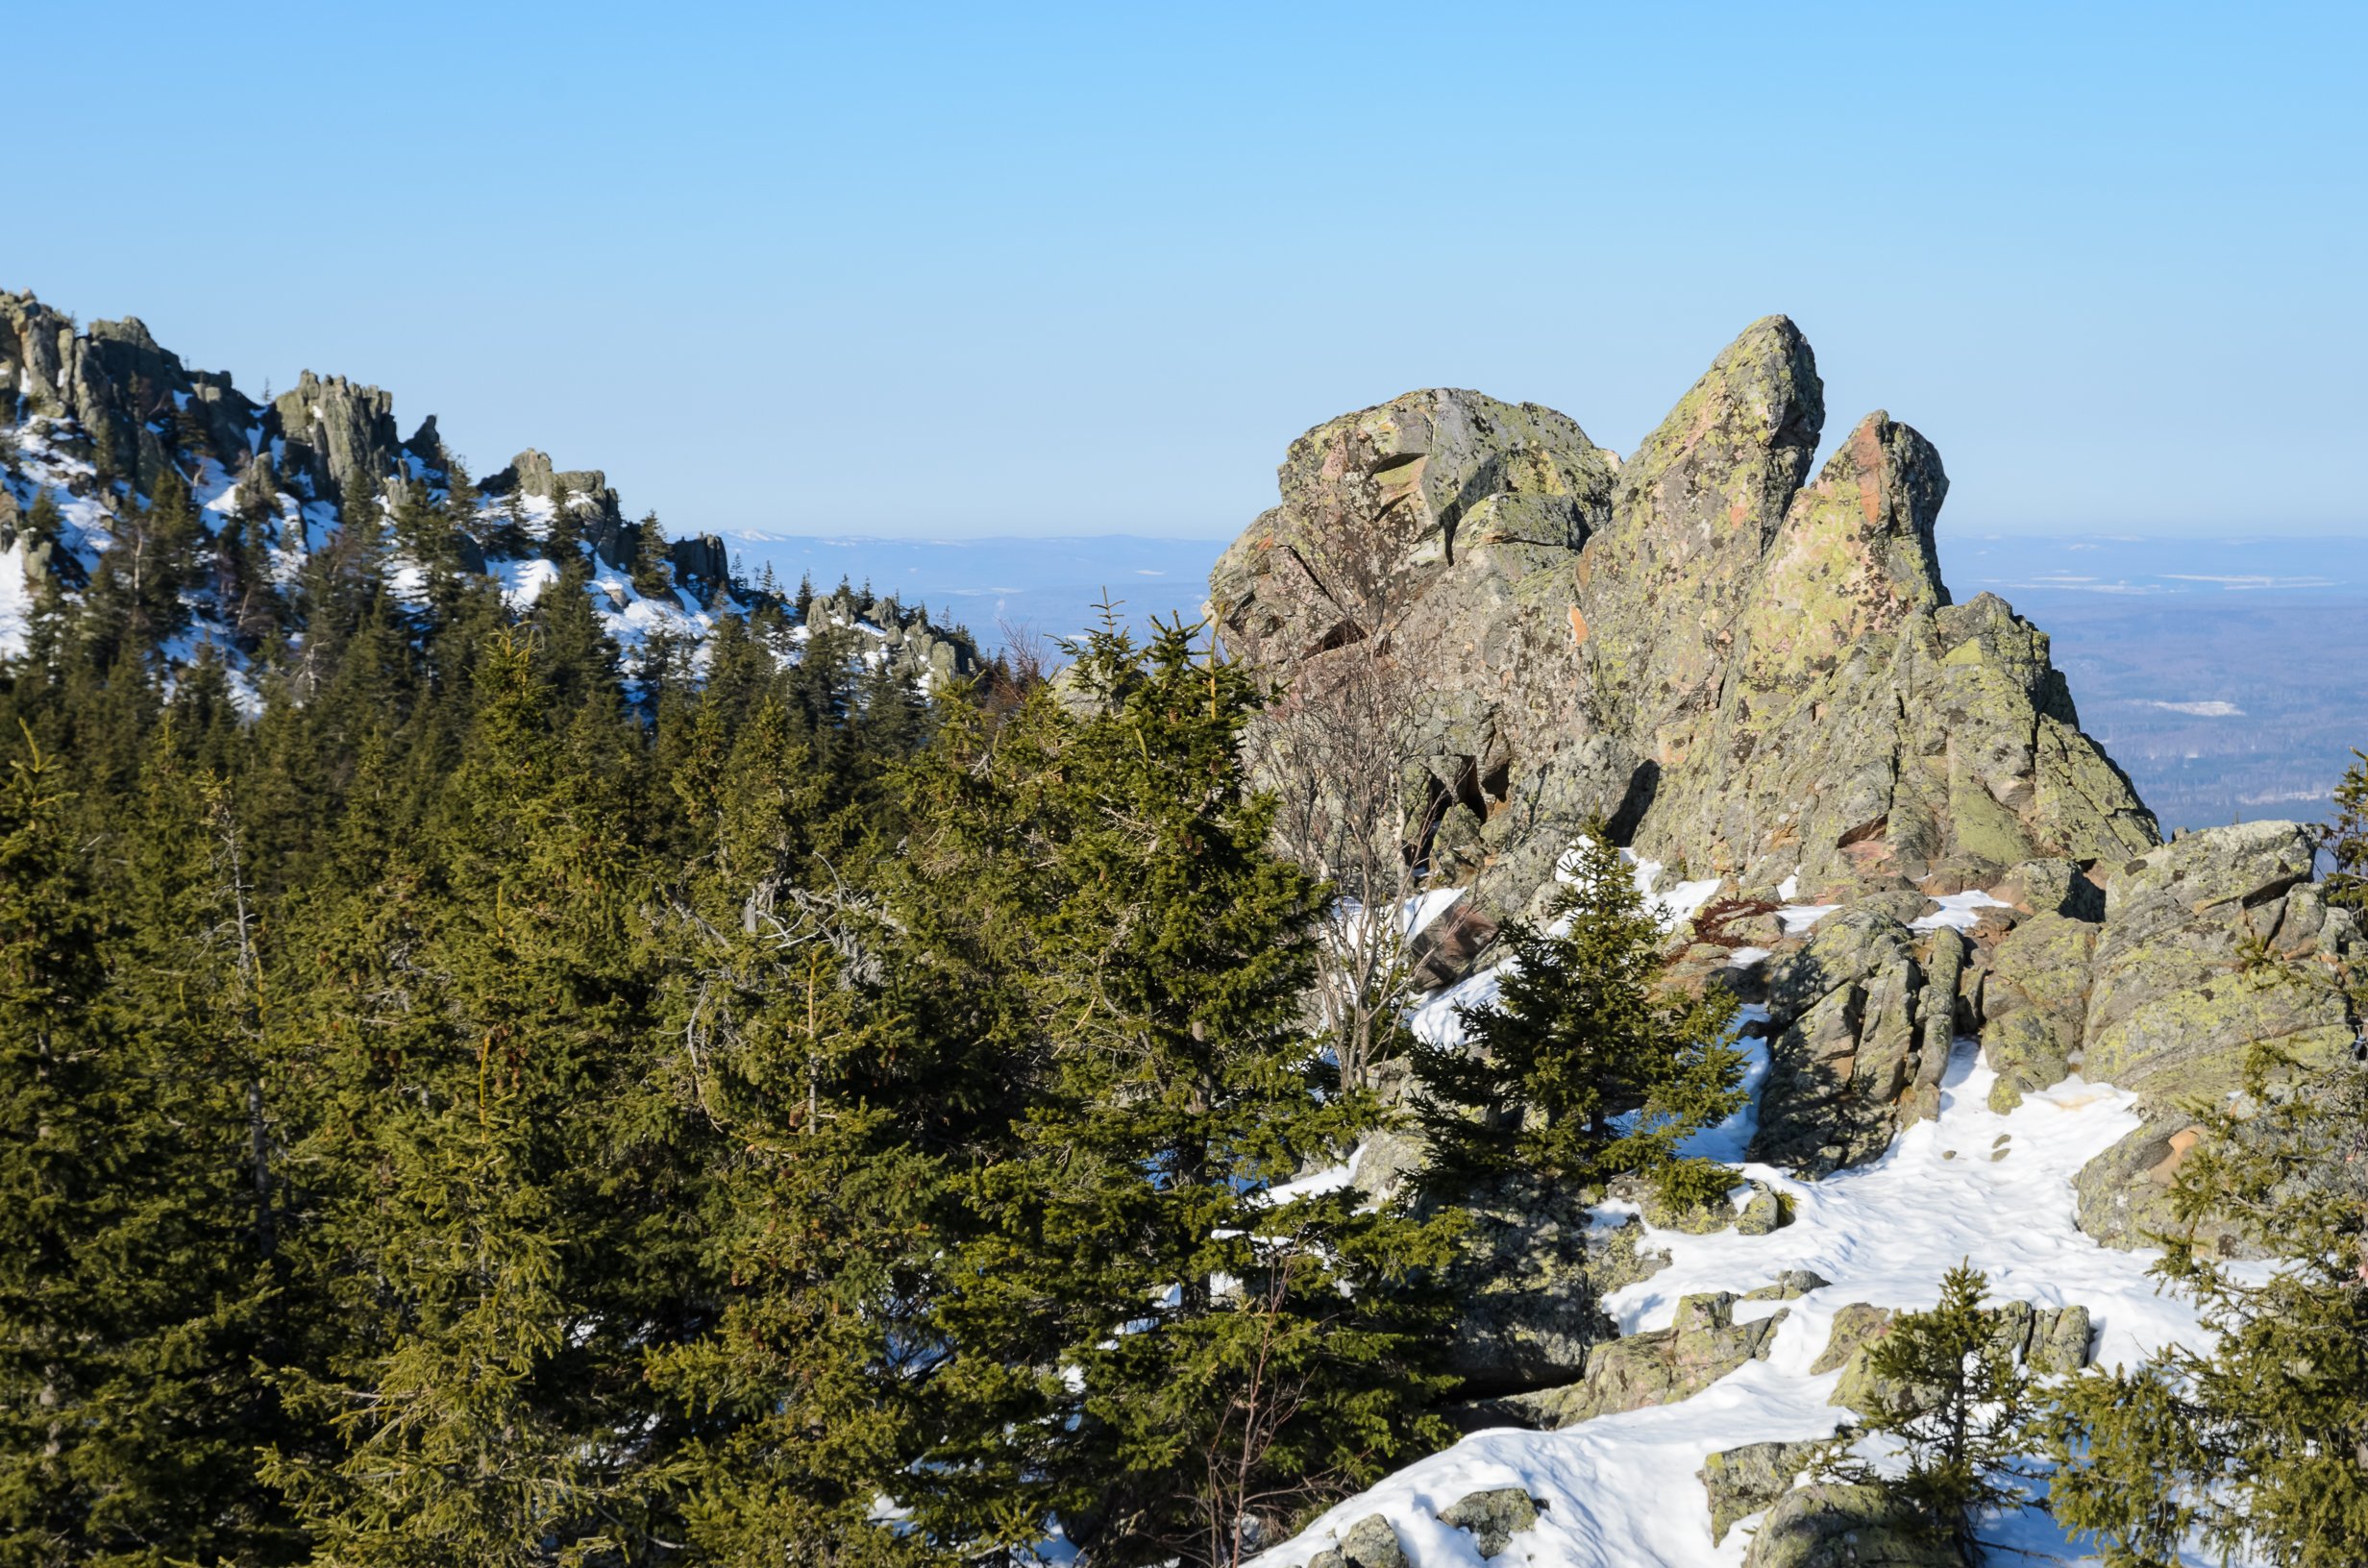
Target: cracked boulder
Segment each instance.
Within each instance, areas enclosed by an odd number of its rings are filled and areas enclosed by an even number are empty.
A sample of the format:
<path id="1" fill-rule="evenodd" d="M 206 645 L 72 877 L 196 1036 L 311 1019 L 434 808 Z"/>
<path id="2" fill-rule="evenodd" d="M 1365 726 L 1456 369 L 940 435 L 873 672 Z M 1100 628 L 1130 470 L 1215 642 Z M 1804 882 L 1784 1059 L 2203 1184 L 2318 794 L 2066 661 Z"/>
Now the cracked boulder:
<path id="1" fill-rule="evenodd" d="M 1578 825 L 1594 813 L 1642 856 L 1759 894 L 1795 875 L 1836 902 L 1923 885 L 1986 886 L 2012 867 L 2142 855 L 2158 837 L 2127 781 L 2084 733 L 2043 635 L 1991 595 L 1955 605 L 1939 575 L 1933 535 L 1948 478 L 1930 442 L 1879 411 L 1857 424 L 1812 478 L 1826 411 L 1813 354 L 1794 324 L 1778 315 L 1748 326 L 1623 463 L 1553 411 L 1446 389 L 1413 393 L 1316 428 L 1294 444 L 1280 472 L 1280 501 L 1225 551 L 1211 578 L 1211 603 L 1226 649 L 1289 688 L 1273 724 L 1313 723 L 1299 698 L 1337 686 L 1344 670 L 1377 671 L 1402 698 L 1410 849 L 1433 881 L 1473 887 L 1459 920 L 1529 910 Z"/>
<path id="2" fill-rule="evenodd" d="M 1752 1536 L 1744 1568 L 1969 1568 L 1966 1558 L 1952 1546 L 1936 1541 L 1881 1487 L 1856 1484 L 1819 1483 L 1791 1489 L 1780 1498 Z"/>
<path id="3" fill-rule="evenodd" d="M 1741 1519 L 1769 1507 L 1787 1493 L 1828 1444 L 1822 1439 L 1757 1443 L 1710 1455 L 1699 1474 L 1707 1494 L 1712 1516 L 1713 1543 L 1722 1543 L 1729 1530 Z"/>
<path id="4" fill-rule="evenodd" d="M 1821 919 L 1806 944 L 1769 963 L 1767 981 L 1771 1067 L 1762 1093 L 1761 1121 L 1752 1157 L 1816 1174 L 1874 1159 L 1887 1148 L 1903 1116 L 1934 1114 L 1955 1030 L 1959 985 L 1966 952 L 1962 937 L 1949 929 L 1918 934 L 1871 900 Z"/>
<path id="5" fill-rule="evenodd" d="M 1682 1401 L 1751 1360 L 1766 1359 L 1787 1310 L 1739 1325 L 1734 1319 L 1735 1293 L 1722 1292 L 1681 1297 L 1671 1327 L 1599 1344 L 1590 1355 L 1586 1378 L 1576 1384 L 1522 1398 L 1540 1426 L 1561 1429 L 1600 1415 Z"/>

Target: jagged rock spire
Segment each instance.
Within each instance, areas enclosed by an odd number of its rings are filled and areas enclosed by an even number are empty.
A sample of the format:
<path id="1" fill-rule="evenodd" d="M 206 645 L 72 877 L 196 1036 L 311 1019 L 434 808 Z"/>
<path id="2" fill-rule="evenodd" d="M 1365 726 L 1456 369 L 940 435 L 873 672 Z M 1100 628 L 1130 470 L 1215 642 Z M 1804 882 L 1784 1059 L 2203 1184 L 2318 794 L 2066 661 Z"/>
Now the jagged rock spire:
<path id="1" fill-rule="evenodd" d="M 1643 854 L 1761 892 L 1787 878 L 1841 894 L 1926 885 L 1974 886 L 2035 855 L 2129 856 L 2158 842 L 2151 816 L 2079 723 L 2043 636 L 1992 597 L 1953 606 L 1940 577 L 1933 534 L 1948 479 L 1932 443 L 1881 412 L 1860 422 L 1806 489 L 1825 412 L 1813 353 L 1793 322 L 1770 315 L 1739 334 L 1614 477 L 1608 456 L 1563 416 L 1458 392 L 1418 392 L 1319 427 L 1295 445 L 1280 472 L 1282 501 L 1225 553 L 1211 585 L 1230 649 L 1287 677 L 1376 655 L 1419 661 L 1428 767 L 1447 808 L 1432 868 L 1500 912 L 1524 907 L 1581 821 L 1600 813 Z M 1408 630 L 1385 649 L 1361 648 L 1376 602 Z"/>

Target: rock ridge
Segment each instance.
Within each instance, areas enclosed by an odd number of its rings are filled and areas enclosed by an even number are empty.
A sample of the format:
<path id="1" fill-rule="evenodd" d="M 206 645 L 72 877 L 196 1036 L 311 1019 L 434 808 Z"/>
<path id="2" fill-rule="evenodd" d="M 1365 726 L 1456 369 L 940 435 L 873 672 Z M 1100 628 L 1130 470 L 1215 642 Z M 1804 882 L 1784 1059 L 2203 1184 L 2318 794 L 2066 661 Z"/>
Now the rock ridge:
<path id="1" fill-rule="evenodd" d="M 2307 1055 L 2351 1041 L 2360 1024 L 2335 982 L 2361 959 L 2360 926 L 2311 880 L 2311 839 L 2295 823 L 2251 823 L 2162 841 L 2155 818 L 2081 720 L 2045 633 L 1988 592 L 1958 603 L 1942 579 L 1935 538 L 1950 479 L 1933 443 L 1881 409 L 1854 424 L 1812 475 L 1827 414 L 1814 355 L 1794 322 L 1771 315 L 1747 326 L 1624 461 L 1558 411 L 1448 388 L 1412 392 L 1315 427 L 1292 445 L 1278 472 L 1278 502 L 1233 543 L 1212 572 L 1210 610 L 1224 647 L 1291 694 L 1270 723 L 1309 723 L 1300 695 L 1379 678 L 1397 709 L 1410 810 L 1395 847 L 1432 886 L 1465 890 L 1412 943 L 1425 984 L 1446 984 L 1487 961 L 1497 923 L 1540 908 L 1561 856 L 1591 819 L 1671 879 L 1716 880 L 1717 927 L 1686 929 L 1680 974 L 1765 999 L 1771 1066 L 1754 1154 L 1814 1174 L 1879 1156 L 1902 1123 L 1936 1114 L 1950 1054 L 1973 1041 L 1990 1057 L 2002 1108 L 2077 1073 L 2140 1092 L 2150 1122 L 2083 1177 L 2083 1224 L 2105 1240 L 2141 1242 L 2188 1141 L 2185 1098 L 2227 1090 L 2251 1044 L 2271 1039 Z M 2266 948 L 2285 962 L 2273 981 L 2244 958 Z"/>

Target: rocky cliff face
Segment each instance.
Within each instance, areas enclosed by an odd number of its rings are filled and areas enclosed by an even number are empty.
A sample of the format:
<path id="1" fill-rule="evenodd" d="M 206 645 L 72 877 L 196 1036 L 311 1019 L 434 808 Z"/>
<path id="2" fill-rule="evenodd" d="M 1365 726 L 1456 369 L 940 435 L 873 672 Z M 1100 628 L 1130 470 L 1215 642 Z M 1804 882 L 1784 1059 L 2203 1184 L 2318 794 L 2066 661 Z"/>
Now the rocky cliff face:
<path id="1" fill-rule="evenodd" d="M 1589 815 L 1600 815 L 1641 854 L 1770 894 L 1786 880 L 1831 896 L 1988 880 L 2035 857 L 2129 857 L 2158 842 L 2153 821 L 2119 772 L 2084 734 L 2043 636 L 1990 595 L 1955 606 L 1941 581 L 1932 532 L 1948 481 L 1931 443 L 1879 412 L 1859 423 L 1812 482 L 1805 482 L 1823 424 L 1822 391 L 1809 346 L 1789 321 L 1774 316 L 1746 330 L 1625 463 L 1555 412 L 1456 391 L 1419 392 L 1320 427 L 1295 443 L 1281 471 L 1282 501 L 1227 551 L 1212 576 L 1212 603 L 1229 649 L 1290 677 L 1343 660 L 1385 658 L 1403 667 L 1437 744 L 1433 782 L 1476 818 L 1477 851 L 1442 867 L 1499 912 L 1517 911 L 1547 879 L 1553 858 Z"/>
<path id="2" fill-rule="evenodd" d="M 1556 412 L 1453 390 L 1419 391 L 1320 426 L 1294 444 L 1280 471 L 1280 501 L 1225 551 L 1211 578 L 1211 607 L 1227 649 L 1302 692 L 1351 663 L 1390 672 L 1410 714 L 1411 845 L 1433 883 L 1466 887 L 1427 952 L 1476 954 L 1497 919 L 1535 908 L 1558 858 L 1591 818 L 1641 856 L 1724 886 L 1720 929 L 1695 931 L 1686 968 L 1764 996 L 1773 1059 L 1757 1153 L 1813 1171 L 1874 1158 L 1903 1121 L 1933 1113 L 1954 1041 L 1978 1036 L 2011 1096 L 2081 1072 L 2146 1091 L 2158 1121 L 2098 1166 L 2086 1209 L 2097 1233 L 2133 1240 L 2177 1152 L 2180 1097 L 2225 1089 L 2254 1040 L 2331 1050 L 2357 1027 L 2333 987 L 2256 986 L 2237 973 L 2256 940 L 2331 974 L 2358 958 L 2358 930 L 2309 884 L 2309 843 L 2292 824 L 2252 824 L 2161 844 L 2152 815 L 2080 722 L 2043 634 L 1992 595 L 1952 602 L 1933 542 L 1948 478 L 1931 442 L 1879 411 L 1857 423 L 1812 478 L 1826 410 L 1812 351 L 1792 322 L 1773 316 L 1747 328 L 1625 461 Z M 1759 967 L 1732 964 L 1739 942 L 1769 953 Z"/>
<path id="3" fill-rule="evenodd" d="M 266 513 L 274 553 L 293 564 L 337 530 L 355 503 L 381 507 L 391 483 L 417 483 L 440 501 L 458 471 L 431 415 L 404 438 L 387 391 L 307 370 L 295 387 L 264 404 L 242 395 L 225 375 L 188 369 L 134 317 L 84 329 L 31 295 L 0 292 L 0 656 L 12 651 L 9 606 L 22 596 L 26 573 L 48 574 L 74 590 L 134 497 L 152 497 L 170 472 L 187 481 L 211 530 L 227 527 L 235 514 Z M 557 471 L 547 454 L 530 449 L 480 482 L 481 512 L 454 551 L 466 569 L 500 574 L 526 597 L 533 590 L 503 558 L 522 535 L 538 539 L 561 506 L 577 521 L 595 570 L 594 603 L 631 662 L 646 630 L 661 625 L 678 640 L 699 641 L 718 611 L 751 610 L 761 597 L 732 580 L 724 540 L 705 533 L 671 541 L 660 571 L 666 586 L 629 581 L 642 540 L 601 470 Z M 918 681 L 950 678 L 977 669 L 977 652 L 966 634 L 894 609 L 883 625 L 867 619 L 868 602 L 834 604 L 830 612 L 872 634 L 874 654 Z M 16 552 L 19 521 L 42 488 L 67 500 L 69 538 L 32 540 Z M 225 627 L 207 622 L 201 608 L 191 646 L 211 644 L 235 667 L 242 653 Z"/>

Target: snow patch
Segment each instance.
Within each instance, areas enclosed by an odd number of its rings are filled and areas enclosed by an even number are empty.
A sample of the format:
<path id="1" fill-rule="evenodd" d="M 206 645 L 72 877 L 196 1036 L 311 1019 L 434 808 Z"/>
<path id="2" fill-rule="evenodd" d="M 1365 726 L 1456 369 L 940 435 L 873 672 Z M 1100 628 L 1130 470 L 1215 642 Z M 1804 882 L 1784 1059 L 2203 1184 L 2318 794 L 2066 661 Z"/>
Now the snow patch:
<path id="1" fill-rule="evenodd" d="M 1840 908 L 1839 904 L 1798 905 L 1787 904 L 1776 911 L 1786 936 L 1794 937 L 1806 935 L 1821 920 Z"/>
<path id="2" fill-rule="evenodd" d="M 1806 1183 L 1765 1164 L 1742 1164 L 1740 1174 L 1767 1183 L 1790 1200 L 1795 1222 L 1764 1237 L 1648 1232 L 1648 1244 L 1670 1255 L 1670 1266 L 1606 1302 L 1625 1334 L 1667 1325 L 1684 1293 L 1750 1289 L 1791 1268 L 1810 1268 L 1835 1283 L 1789 1303 L 1769 1353 L 1681 1403 L 1601 1417 L 1555 1433 L 1488 1430 L 1410 1466 L 1320 1517 L 1304 1533 L 1260 1559 L 1273 1568 L 1301 1564 L 1365 1515 L 1385 1514 L 1416 1562 L 1475 1565 L 1470 1537 L 1439 1523 L 1436 1513 L 1472 1491 L 1517 1485 L 1547 1504 L 1535 1530 L 1517 1538 L 1508 1558 L 1531 1568 L 1738 1568 L 1748 1546 L 1748 1525 L 1714 1544 L 1699 1469 L 1711 1453 L 1764 1440 L 1818 1438 L 1834 1433 L 1843 1412 L 1825 1402 L 1840 1374 L 1810 1375 L 1838 1309 L 1855 1301 L 1906 1310 L 1933 1306 L 1943 1272 L 1963 1259 L 1989 1274 L 1993 1299 L 2088 1307 L 2098 1327 L 2097 1360 L 2130 1364 L 2169 1342 L 2203 1343 L 2205 1332 L 2185 1302 L 2158 1293 L 2147 1269 L 2155 1254 L 2104 1249 L 2077 1231 L 2071 1179 L 2081 1166 L 2139 1125 L 2134 1094 L 2073 1078 L 2000 1115 L 1986 1107 L 1993 1077 L 1971 1041 L 1960 1041 L 1943 1081 L 1939 1118 L 1908 1128 L 1879 1163 Z M 2036 1512 L 1999 1522 L 1984 1533 L 2071 1561 L 2088 1561 Z M 1707 1151 L 1748 1143 L 1738 1123 L 1701 1135 Z M 1757 1071 L 1764 1073 L 1765 1044 L 1750 1041 Z"/>
<path id="3" fill-rule="evenodd" d="M 1936 911 L 1910 921 L 1911 930 L 1929 932 L 1945 926 L 1962 932 L 1972 930 L 1980 920 L 1979 911 L 1988 908 L 2011 908 L 2010 904 L 1982 890 L 1970 890 L 1949 894 L 1934 895 L 1933 901 L 1940 907 Z"/>

